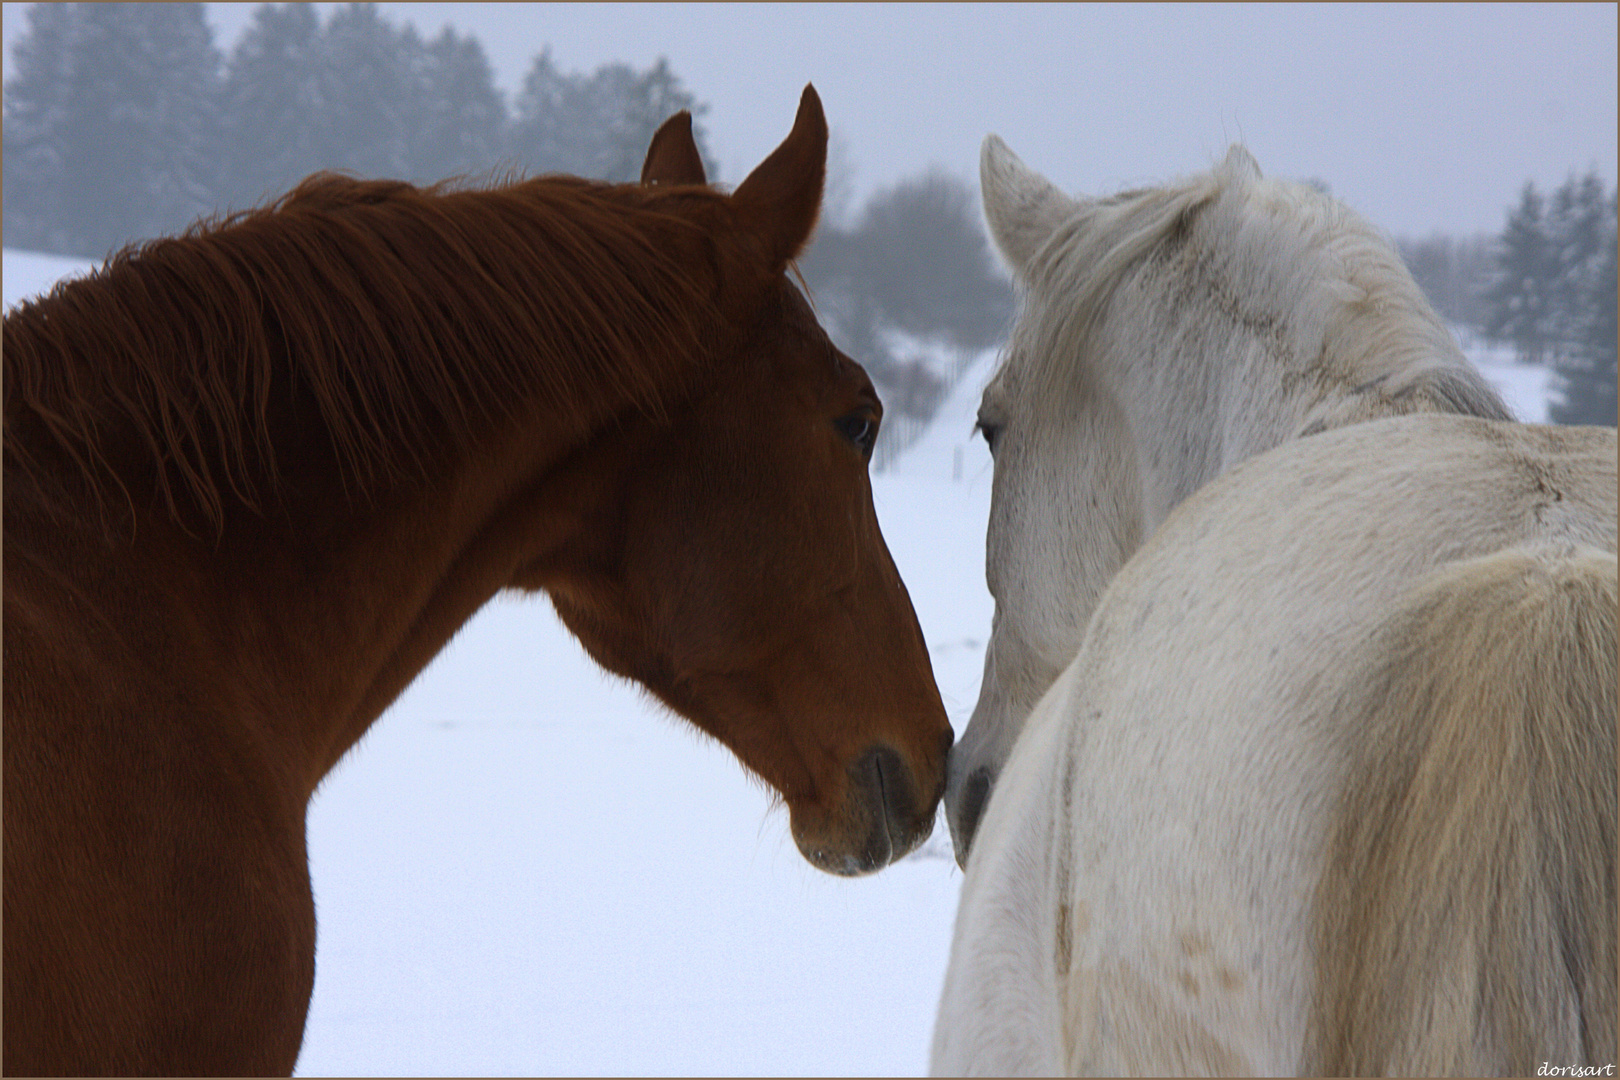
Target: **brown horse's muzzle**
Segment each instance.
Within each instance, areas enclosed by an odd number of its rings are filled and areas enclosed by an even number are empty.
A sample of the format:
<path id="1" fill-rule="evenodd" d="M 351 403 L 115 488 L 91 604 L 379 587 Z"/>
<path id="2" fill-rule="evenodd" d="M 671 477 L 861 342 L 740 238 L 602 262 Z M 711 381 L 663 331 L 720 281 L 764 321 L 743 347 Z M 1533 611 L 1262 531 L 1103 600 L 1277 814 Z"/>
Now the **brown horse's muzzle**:
<path id="1" fill-rule="evenodd" d="M 943 785 L 944 768 L 935 770 L 942 780 L 924 791 L 902 755 L 891 747 L 879 745 L 862 754 L 848 770 L 848 783 L 842 803 L 823 823 L 811 823 L 796 809 L 790 807 L 792 835 L 805 858 L 822 871 L 853 877 L 878 870 L 911 852 L 931 834 Z"/>

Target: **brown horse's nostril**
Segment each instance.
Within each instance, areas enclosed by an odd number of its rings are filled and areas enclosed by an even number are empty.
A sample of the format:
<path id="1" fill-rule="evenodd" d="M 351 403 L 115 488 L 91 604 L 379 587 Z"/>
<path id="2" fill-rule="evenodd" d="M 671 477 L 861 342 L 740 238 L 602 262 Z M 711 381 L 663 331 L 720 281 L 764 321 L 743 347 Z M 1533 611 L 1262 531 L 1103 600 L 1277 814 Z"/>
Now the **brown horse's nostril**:
<path id="1" fill-rule="evenodd" d="M 878 810 L 878 821 L 874 822 L 874 841 L 880 831 L 882 836 L 881 846 L 886 849 L 881 854 L 878 865 L 887 863 L 894 847 L 904 831 L 903 823 L 909 801 L 904 795 L 906 769 L 897 752 L 887 747 L 876 747 L 863 755 L 861 769 L 871 777 L 871 793 Z"/>
<path id="2" fill-rule="evenodd" d="M 858 761 L 854 770 L 856 785 L 862 791 L 871 816 L 867 841 L 860 862 L 862 871 L 880 868 L 909 851 L 926 837 L 916 821 L 918 804 L 912 773 L 896 749 L 879 745 L 867 751 Z"/>
<path id="3" fill-rule="evenodd" d="M 970 775 L 964 785 L 956 834 L 958 862 L 965 867 L 967 856 L 992 788 L 993 778 L 989 768 L 981 766 Z"/>

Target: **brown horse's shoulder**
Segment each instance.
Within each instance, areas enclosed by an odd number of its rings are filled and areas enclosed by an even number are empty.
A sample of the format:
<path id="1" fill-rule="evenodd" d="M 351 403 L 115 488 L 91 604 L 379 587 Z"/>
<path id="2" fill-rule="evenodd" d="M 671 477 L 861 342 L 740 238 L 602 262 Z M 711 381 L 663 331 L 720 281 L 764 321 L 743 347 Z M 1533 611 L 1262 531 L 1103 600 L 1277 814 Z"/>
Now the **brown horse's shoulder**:
<path id="1" fill-rule="evenodd" d="M 80 582 L 40 570 L 38 559 L 23 558 L 8 534 L 4 594 L 5 1071 L 32 1075 L 167 1072 L 287 1073 L 295 1062 L 313 973 L 314 924 L 301 803 L 278 792 L 253 762 L 255 747 L 236 717 L 219 714 L 192 700 L 196 679 L 163 672 L 140 658 L 138 622 Z M 252 1064 L 240 1056 L 242 1046 L 254 1047 Z"/>

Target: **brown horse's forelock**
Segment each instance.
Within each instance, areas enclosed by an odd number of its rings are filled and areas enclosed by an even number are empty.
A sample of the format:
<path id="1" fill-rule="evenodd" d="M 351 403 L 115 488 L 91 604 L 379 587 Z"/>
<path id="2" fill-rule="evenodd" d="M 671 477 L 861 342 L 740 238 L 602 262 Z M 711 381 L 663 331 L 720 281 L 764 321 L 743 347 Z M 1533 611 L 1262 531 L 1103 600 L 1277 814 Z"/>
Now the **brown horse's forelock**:
<path id="1" fill-rule="evenodd" d="M 662 190 L 549 176 L 486 190 L 446 190 L 317 174 L 270 206 L 195 226 L 185 234 L 124 249 L 95 272 L 5 315 L 3 356 L 6 478 L 29 475 L 39 462 L 22 430 L 40 430 L 77 464 L 99 499 L 129 463 L 113 445 L 115 432 L 131 433 L 155 463 L 158 489 L 176 519 L 184 514 L 177 487 L 213 527 L 221 527 L 227 499 L 255 508 L 277 481 L 271 401 L 292 391 L 314 399 L 347 486 L 359 496 L 417 473 L 449 444 L 464 445 L 519 403 L 545 401 L 561 416 L 593 413 L 592 400 L 626 401 L 654 416 L 714 325 L 721 256 L 709 237 L 722 223 L 722 196 L 698 189 Z"/>

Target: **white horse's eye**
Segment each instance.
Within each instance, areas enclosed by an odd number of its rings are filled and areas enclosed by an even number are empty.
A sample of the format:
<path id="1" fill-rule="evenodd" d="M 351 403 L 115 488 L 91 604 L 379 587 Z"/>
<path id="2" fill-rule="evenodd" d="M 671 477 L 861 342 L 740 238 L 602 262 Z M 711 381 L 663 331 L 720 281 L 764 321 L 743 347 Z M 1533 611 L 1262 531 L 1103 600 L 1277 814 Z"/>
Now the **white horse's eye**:
<path id="1" fill-rule="evenodd" d="M 994 454 L 997 440 L 1001 432 L 1001 425 L 988 422 L 981 418 L 974 424 L 974 432 L 981 435 L 985 440 L 990 451 Z"/>

